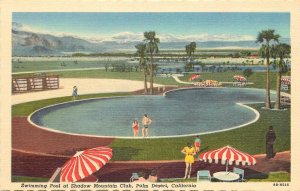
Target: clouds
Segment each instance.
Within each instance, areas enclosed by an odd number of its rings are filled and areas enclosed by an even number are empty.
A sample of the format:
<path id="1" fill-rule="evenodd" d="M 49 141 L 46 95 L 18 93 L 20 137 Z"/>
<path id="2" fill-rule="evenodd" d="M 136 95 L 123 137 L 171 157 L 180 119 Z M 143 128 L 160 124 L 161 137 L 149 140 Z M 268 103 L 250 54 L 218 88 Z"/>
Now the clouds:
<path id="1" fill-rule="evenodd" d="M 161 42 L 191 42 L 195 41 L 195 42 L 216 41 L 255 41 L 255 37 L 250 35 L 237 35 L 223 34 L 215 35 L 205 34 L 183 35 L 165 34 L 161 33 L 157 33 L 157 37 L 159 38 Z M 99 42 L 110 41 L 115 41 L 119 43 L 138 42 L 140 42 L 144 40 L 143 32 L 136 33 L 127 31 L 107 36 L 98 37 L 91 38 L 91 40 Z"/>
<path id="2" fill-rule="evenodd" d="M 45 31 L 38 29 L 19 23 L 13 22 L 12 26 L 13 30 L 31 32 L 42 34 L 48 34 L 62 37 L 63 36 L 70 36 L 79 38 L 87 40 L 91 42 L 99 43 L 102 42 L 113 42 L 121 44 L 125 43 L 136 42 L 140 42 L 144 40 L 143 32 L 136 32 L 126 31 L 113 34 L 109 34 L 105 35 L 101 34 L 78 34 L 70 32 L 53 32 Z M 219 41 L 229 42 L 230 41 L 255 41 L 256 37 L 251 35 L 243 35 L 221 34 L 213 34 L 201 33 L 190 35 L 183 35 L 185 34 L 178 35 L 167 33 L 161 33 L 157 30 L 157 36 L 162 43 L 175 42 L 192 42 Z"/>

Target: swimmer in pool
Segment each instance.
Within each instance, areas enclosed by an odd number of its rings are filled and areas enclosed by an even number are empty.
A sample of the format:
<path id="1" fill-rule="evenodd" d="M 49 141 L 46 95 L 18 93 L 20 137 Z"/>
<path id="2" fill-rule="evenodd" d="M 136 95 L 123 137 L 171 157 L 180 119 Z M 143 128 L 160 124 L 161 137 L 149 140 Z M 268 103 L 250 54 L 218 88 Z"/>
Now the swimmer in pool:
<path id="1" fill-rule="evenodd" d="M 142 132 L 142 136 L 144 137 L 148 137 L 148 128 L 151 123 L 152 123 L 152 119 L 147 116 L 149 115 L 145 114 L 144 115 L 142 121 L 143 127 Z"/>
<path id="2" fill-rule="evenodd" d="M 137 120 L 134 120 L 132 125 L 134 137 L 138 136 L 139 124 Z"/>

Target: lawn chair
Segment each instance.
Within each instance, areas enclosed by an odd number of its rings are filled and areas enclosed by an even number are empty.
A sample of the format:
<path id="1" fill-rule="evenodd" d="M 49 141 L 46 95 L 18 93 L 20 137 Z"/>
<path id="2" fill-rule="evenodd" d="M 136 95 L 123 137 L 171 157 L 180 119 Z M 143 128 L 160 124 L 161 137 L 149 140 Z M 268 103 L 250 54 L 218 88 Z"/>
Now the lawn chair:
<path id="1" fill-rule="evenodd" d="M 197 172 L 197 182 L 205 180 L 203 181 L 211 181 L 211 176 L 209 170 L 201 170 Z"/>
<path id="2" fill-rule="evenodd" d="M 240 182 L 244 182 L 245 181 L 244 176 L 244 170 L 239 168 L 234 167 L 233 170 L 233 172 L 240 175 L 240 178 L 237 180 Z"/>
<path id="3" fill-rule="evenodd" d="M 139 177 L 138 173 L 132 173 L 132 176 L 130 178 L 130 182 L 132 182 L 139 179 Z"/>
<path id="4" fill-rule="evenodd" d="M 288 85 L 281 85 L 281 90 L 288 91 L 289 89 Z"/>

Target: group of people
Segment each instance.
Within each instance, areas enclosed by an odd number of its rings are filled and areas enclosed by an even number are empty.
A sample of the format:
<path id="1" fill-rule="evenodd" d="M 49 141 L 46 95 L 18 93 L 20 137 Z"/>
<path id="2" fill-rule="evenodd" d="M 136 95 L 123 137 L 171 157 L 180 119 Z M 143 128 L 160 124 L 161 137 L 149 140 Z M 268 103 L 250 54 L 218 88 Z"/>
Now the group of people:
<path id="1" fill-rule="evenodd" d="M 185 174 L 184 179 L 190 178 L 192 168 L 192 164 L 196 161 L 195 160 L 194 156 L 199 152 L 200 152 L 201 140 L 199 136 L 196 136 L 194 143 L 194 145 L 191 143 L 187 143 L 187 146 L 184 147 L 181 152 L 184 154 L 185 154 L 185 165 L 186 163 Z M 273 146 L 276 139 L 276 134 L 273 128 L 273 126 L 269 126 L 269 129 L 266 134 L 266 158 L 271 159 L 269 158 L 274 158 L 276 153 L 275 154 Z"/>
<path id="2" fill-rule="evenodd" d="M 157 171 L 156 169 L 152 169 L 148 177 L 149 178 L 147 178 L 145 173 L 143 172 L 138 172 L 138 176 L 139 178 L 133 182 L 159 182 L 159 179 L 157 175 Z"/>
<path id="3" fill-rule="evenodd" d="M 143 124 L 142 132 L 142 136 L 144 137 L 148 137 L 149 133 L 148 129 L 150 124 L 152 123 L 152 119 L 146 114 L 145 113 L 142 119 L 142 126 Z M 138 136 L 139 128 L 139 122 L 136 120 L 134 120 L 132 124 L 133 131 L 134 137 L 137 137 Z"/>

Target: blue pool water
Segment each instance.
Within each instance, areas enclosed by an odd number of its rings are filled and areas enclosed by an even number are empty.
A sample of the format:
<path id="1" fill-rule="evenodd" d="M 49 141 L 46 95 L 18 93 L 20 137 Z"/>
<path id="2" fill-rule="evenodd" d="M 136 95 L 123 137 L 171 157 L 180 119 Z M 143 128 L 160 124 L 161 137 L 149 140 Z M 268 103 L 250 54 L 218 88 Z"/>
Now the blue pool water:
<path id="1" fill-rule="evenodd" d="M 37 125 L 69 133 L 85 134 L 103 136 L 113 136 L 124 137 L 133 136 L 131 125 L 134 119 L 139 121 L 141 131 L 141 121 L 143 114 L 147 114 L 154 120 L 149 129 L 150 136 L 170 136 L 194 134 L 222 130 L 247 123 L 255 119 L 256 115 L 253 111 L 235 103 L 240 102 L 264 102 L 265 90 L 237 88 L 208 88 L 206 89 L 192 89 L 175 91 L 167 93 L 166 96 L 134 96 L 114 98 L 96 99 L 72 102 L 70 102 L 45 108 L 36 112 L 31 116 L 31 120 Z"/>

